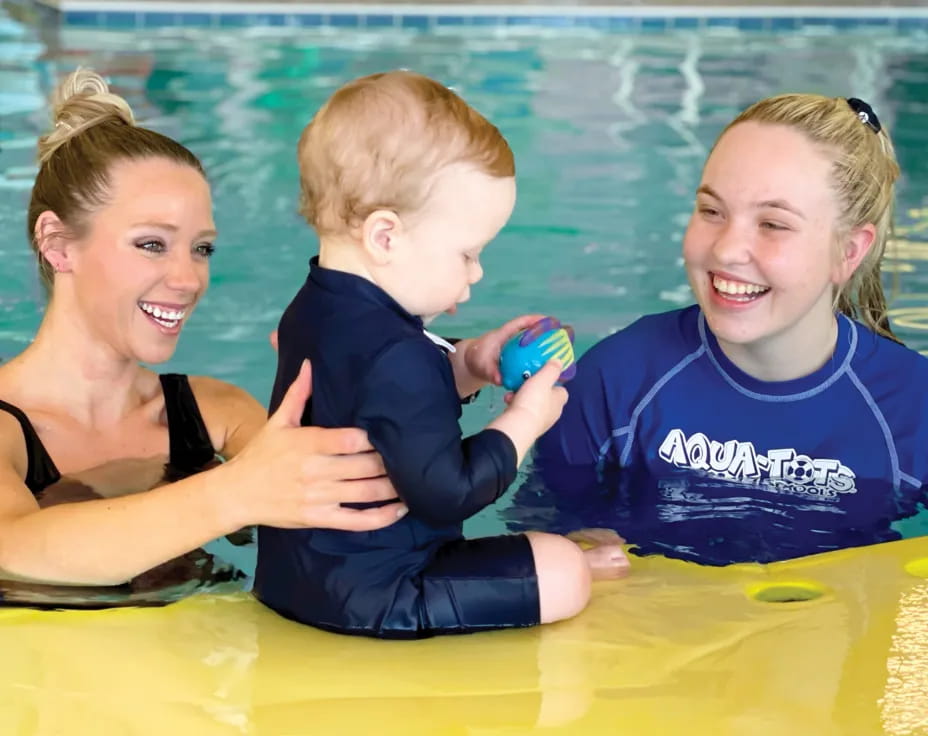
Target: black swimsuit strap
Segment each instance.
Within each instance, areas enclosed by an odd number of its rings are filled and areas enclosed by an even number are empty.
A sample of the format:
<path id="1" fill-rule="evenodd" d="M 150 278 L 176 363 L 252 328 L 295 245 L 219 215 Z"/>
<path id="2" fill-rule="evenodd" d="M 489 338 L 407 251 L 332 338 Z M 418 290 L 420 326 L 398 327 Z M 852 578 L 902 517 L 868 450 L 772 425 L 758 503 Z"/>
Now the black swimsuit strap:
<path id="1" fill-rule="evenodd" d="M 161 374 L 160 379 L 165 401 L 165 406 L 169 431 L 169 447 L 168 480 L 180 478 L 197 472 L 215 459 L 216 455 L 205 424 L 186 375 L 180 374 Z"/>
<path id="2" fill-rule="evenodd" d="M 197 472 L 215 459 L 215 452 L 186 375 L 176 374 L 160 375 L 168 421 L 170 450 L 168 468 L 169 479 L 177 479 Z M 36 495 L 62 478 L 60 473 L 26 414 L 16 406 L 0 399 L 0 410 L 7 412 L 17 419 L 22 429 L 25 442 L 28 462 L 25 484 Z"/>
<path id="3" fill-rule="evenodd" d="M 24 412 L 16 406 L 0 399 L 0 410 L 7 412 L 16 418 L 21 425 L 26 447 L 28 462 L 25 484 L 33 494 L 37 494 L 60 479 L 61 475 L 50 456 L 32 424 Z"/>

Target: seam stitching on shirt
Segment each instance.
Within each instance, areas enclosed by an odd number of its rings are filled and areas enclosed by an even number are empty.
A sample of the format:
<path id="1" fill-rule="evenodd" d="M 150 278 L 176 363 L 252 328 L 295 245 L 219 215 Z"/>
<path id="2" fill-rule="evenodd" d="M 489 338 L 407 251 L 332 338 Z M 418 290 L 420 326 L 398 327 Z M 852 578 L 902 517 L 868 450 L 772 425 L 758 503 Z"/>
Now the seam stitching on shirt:
<path id="1" fill-rule="evenodd" d="M 893 480 L 893 491 L 898 493 L 902 475 L 893 436 L 883 415 L 872 396 L 856 375 L 854 371 L 850 368 L 848 375 L 851 381 L 861 395 L 873 414 L 883 434 L 890 457 Z"/>
<path id="2" fill-rule="evenodd" d="M 850 327 L 850 339 L 851 343 L 847 354 L 842 363 L 831 376 L 820 384 L 806 391 L 794 394 L 780 395 L 764 394 L 752 391 L 742 386 L 731 376 L 725 371 L 708 345 L 704 315 L 700 312 L 698 327 L 701 340 L 711 362 L 723 379 L 733 388 L 744 396 L 757 400 L 771 402 L 785 402 L 802 400 L 820 393 L 828 388 L 850 369 L 850 363 L 856 351 L 858 336 L 855 323 L 844 315 L 838 315 L 838 318 L 848 320 Z"/>

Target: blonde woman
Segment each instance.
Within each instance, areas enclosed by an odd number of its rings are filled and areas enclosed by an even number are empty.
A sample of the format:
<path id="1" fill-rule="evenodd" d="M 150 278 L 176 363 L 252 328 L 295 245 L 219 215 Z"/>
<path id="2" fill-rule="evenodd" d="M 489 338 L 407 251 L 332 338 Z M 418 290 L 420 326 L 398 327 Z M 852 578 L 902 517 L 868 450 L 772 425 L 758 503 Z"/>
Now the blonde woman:
<path id="1" fill-rule="evenodd" d="M 405 510 L 400 504 L 358 511 L 339 504 L 396 498 L 379 459 L 360 430 L 301 428 L 299 420 L 311 386 L 309 368 L 302 371 L 269 421 L 262 406 L 243 390 L 213 378 L 160 375 L 140 365 L 164 362 L 173 355 L 180 334 L 207 287 L 216 234 L 211 211 L 210 190 L 198 159 L 179 143 L 135 124 L 129 107 L 93 72 L 77 71 L 63 83 L 54 102 L 54 129 L 38 142 L 40 166 L 29 205 L 28 233 L 50 301 L 32 345 L 0 367 L 0 564 L 6 600 L 28 600 L 33 593 L 62 602 L 40 583 L 122 587 L 127 596 L 210 574 L 212 561 L 197 548 L 211 540 L 252 524 L 368 530 L 393 523 Z M 69 599 L 85 605 L 83 592 L 72 591 Z"/>

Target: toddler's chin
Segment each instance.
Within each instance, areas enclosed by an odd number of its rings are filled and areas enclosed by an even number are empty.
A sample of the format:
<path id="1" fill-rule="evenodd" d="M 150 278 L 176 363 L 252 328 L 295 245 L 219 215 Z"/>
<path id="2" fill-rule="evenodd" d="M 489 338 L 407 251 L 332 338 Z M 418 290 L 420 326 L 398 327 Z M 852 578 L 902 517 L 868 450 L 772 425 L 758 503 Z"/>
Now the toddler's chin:
<path id="1" fill-rule="evenodd" d="M 424 325 L 427 325 L 437 318 L 443 314 L 453 315 L 456 314 L 458 306 L 457 303 L 451 307 L 441 312 L 426 316 L 423 316 L 422 318 Z"/>

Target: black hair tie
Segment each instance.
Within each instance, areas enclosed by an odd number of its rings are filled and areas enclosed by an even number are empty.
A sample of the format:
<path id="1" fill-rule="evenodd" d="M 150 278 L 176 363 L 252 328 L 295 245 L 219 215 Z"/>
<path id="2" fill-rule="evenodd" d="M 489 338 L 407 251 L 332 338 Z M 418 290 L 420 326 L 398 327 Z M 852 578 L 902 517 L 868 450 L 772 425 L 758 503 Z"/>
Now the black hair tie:
<path id="1" fill-rule="evenodd" d="M 847 98 L 847 102 L 851 108 L 856 114 L 860 121 L 872 129 L 875 133 L 879 133 L 881 129 L 881 125 L 877 116 L 870 105 L 862 100 L 857 98 Z"/>

